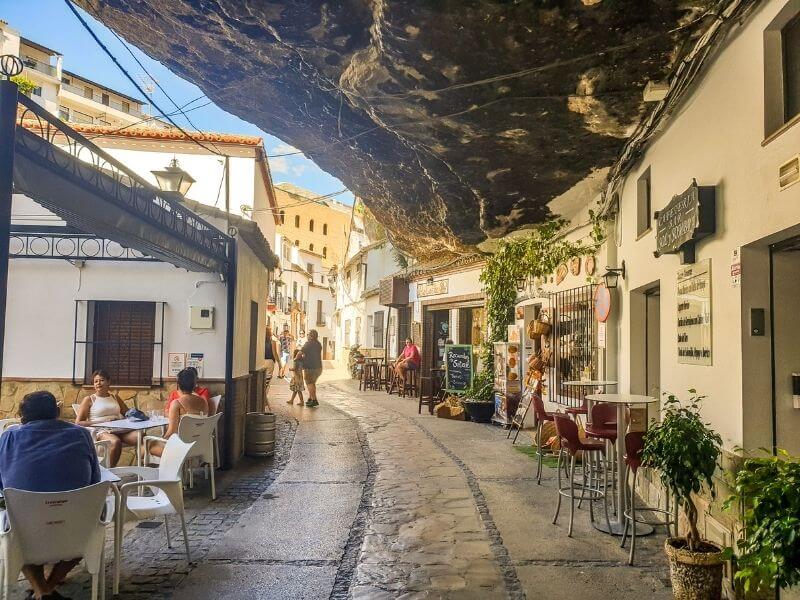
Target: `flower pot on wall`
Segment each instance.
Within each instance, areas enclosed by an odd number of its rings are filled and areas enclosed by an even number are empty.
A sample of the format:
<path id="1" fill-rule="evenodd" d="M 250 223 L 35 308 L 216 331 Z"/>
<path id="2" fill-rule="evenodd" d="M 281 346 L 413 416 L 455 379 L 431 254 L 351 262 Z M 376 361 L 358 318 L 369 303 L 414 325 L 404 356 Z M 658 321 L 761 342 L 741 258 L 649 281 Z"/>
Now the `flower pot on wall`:
<path id="1" fill-rule="evenodd" d="M 701 551 L 689 551 L 684 538 L 668 538 L 665 543 L 665 551 L 669 561 L 673 595 L 676 600 L 719 600 L 721 596 L 724 559 L 723 549 L 707 541 L 703 541 Z"/>

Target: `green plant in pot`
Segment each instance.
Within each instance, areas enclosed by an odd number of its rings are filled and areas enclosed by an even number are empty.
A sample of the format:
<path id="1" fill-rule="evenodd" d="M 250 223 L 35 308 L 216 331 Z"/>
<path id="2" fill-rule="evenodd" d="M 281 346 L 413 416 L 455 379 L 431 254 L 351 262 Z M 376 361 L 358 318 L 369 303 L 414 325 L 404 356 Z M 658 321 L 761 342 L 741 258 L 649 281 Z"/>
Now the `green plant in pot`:
<path id="1" fill-rule="evenodd" d="M 785 451 L 779 450 L 777 456 L 752 457 L 747 459 L 734 477 L 733 494 L 724 502 L 727 509 L 736 504 L 742 509 L 743 536 L 737 543 L 739 553 L 736 559 L 735 581 L 742 586 L 746 597 L 774 597 L 774 589 L 790 588 L 800 585 L 800 459 L 791 456 Z"/>
<path id="2" fill-rule="evenodd" d="M 477 422 L 489 422 L 494 412 L 494 384 L 492 371 L 488 369 L 484 369 L 474 375 L 471 386 L 464 390 L 462 401 L 467 419 Z"/>
<path id="3" fill-rule="evenodd" d="M 662 483 L 672 494 L 684 511 L 689 526 L 685 537 L 667 538 L 664 549 L 669 559 L 674 598 L 681 600 L 719 600 L 721 593 L 722 572 L 725 554 L 722 548 L 701 538 L 697 525 L 698 511 L 694 495 L 700 493 L 704 485 L 714 497 L 713 477 L 721 454 L 721 437 L 704 423 L 700 414 L 700 406 L 704 397 L 691 388 L 689 401 L 684 404 L 675 395 L 668 395 L 664 403 L 661 423 L 655 422 L 645 436 L 642 465 L 656 469 Z"/>

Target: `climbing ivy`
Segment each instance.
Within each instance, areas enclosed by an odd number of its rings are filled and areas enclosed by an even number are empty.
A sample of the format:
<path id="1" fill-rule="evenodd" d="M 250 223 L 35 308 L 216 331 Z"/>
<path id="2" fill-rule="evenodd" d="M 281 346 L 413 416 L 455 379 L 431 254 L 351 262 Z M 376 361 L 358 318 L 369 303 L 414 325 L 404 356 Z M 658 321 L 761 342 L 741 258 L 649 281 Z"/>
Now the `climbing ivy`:
<path id="1" fill-rule="evenodd" d="M 560 264 L 565 263 L 571 258 L 595 253 L 604 240 L 604 229 L 601 217 L 590 210 L 592 229 L 590 235 L 591 242 L 587 244 L 580 241 L 574 242 L 563 238 L 569 221 L 565 219 L 556 219 L 540 225 L 531 231 L 529 235 L 502 241 L 499 250 L 488 258 L 480 276 L 487 299 L 487 323 L 489 331 L 489 339 L 483 350 L 484 365 L 490 365 L 492 353 L 491 343 L 504 340 L 508 326 L 514 319 L 513 312 L 517 294 L 516 287 L 517 280 L 533 277 L 545 277 L 553 273 Z"/>

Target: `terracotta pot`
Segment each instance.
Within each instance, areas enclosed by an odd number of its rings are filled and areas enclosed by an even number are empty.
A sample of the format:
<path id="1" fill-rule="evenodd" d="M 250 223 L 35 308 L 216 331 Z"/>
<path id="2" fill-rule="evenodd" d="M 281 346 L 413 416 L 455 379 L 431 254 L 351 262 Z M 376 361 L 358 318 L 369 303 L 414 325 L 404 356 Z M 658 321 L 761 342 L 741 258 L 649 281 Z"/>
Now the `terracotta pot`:
<path id="1" fill-rule="evenodd" d="M 718 546 L 706 541 L 702 542 L 702 551 L 694 552 L 687 549 L 685 538 L 668 538 L 665 542 L 665 549 L 670 565 L 670 570 L 673 592 L 673 597 L 677 600 L 717 600 L 721 599 L 723 566 L 724 562 L 722 549 Z"/>

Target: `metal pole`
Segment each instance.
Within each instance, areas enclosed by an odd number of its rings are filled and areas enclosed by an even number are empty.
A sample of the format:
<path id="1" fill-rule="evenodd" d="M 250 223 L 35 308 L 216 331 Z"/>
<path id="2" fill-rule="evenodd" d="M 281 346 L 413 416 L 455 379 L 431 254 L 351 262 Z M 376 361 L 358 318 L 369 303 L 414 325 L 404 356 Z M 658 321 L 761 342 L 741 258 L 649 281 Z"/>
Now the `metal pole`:
<path id="1" fill-rule="evenodd" d="M 225 350 L 225 390 L 224 415 L 225 423 L 223 444 L 224 452 L 222 469 L 229 469 L 233 467 L 235 462 L 234 451 L 234 432 L 236 427 L 235 418 L 236 413 L 235 394 L 233 375 L 236 284 L 237 260 L 236 238 L 234 236 L 229 243 L 227 285 L 226 329 Z"/>
<path id="2" fill-rule="evenodd" d="M 9 257 L 9 242 L 11 218 L 14 154 L 17 106 L 18 102 L 18 89 L 17 84 L 8 79 L 0 82 L 0 379 L 2 373 L 8 279 Z"/>

